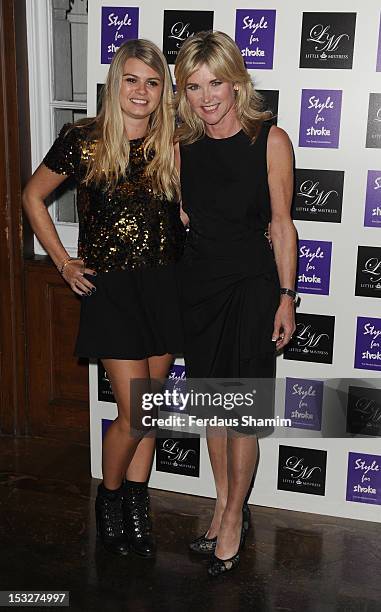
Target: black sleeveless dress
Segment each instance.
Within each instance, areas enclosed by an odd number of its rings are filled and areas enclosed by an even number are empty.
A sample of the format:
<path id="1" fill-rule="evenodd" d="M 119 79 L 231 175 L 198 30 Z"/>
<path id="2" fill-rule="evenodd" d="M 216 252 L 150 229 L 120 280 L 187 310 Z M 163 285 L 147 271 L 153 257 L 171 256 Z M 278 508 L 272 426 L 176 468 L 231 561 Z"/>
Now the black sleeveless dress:
<path id="1" fill-rule="evenodd" d="M 187 378 L 216 378 L 250 377 L 272 378 L 275 373 L 275 344 L 272 340 L 274 318 L 279 302 L 279 281 L 272 249 L 265 235 L 271 216 L 270 198 L 267 176 L 266 148 L 270 126 L 263 124 L 254 144 L 242 130 L 232 137 L 217 140 L 206 136 L 193 144 L 181 146 L 181 176 L 183 207 L 190 219 L 184 253 L 178 268 L 185 337 L 185 361 Z"/>

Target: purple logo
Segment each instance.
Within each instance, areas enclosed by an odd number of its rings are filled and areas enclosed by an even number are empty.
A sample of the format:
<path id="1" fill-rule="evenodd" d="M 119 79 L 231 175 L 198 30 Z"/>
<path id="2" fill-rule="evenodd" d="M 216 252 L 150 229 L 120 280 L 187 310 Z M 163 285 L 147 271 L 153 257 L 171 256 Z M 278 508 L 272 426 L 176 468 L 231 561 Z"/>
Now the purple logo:
<path id="1" fill-rule="evenodd" d="M 323 398 L 323 381 L 294 378 L 286 378 L 285 409 L 285 417 L 290 419 L 294 428 L 300 428 L 321 431 L 322 402 Z"/>
<path id="2" fill-rule="evenodd" d="M 381 370 L 381 319 L 377 318 L 357 317 L 357 324 L 355 358 L 354 367 L 360 369 Z"/>
<path id="3" fill-rule="evenodd" d="M 324 295 L 329 295 L 330 271 L 332 242 L 308 240 L 299 240 L 299 254 L 298 261 L 297 290 L 302 293 L 318 293 Z"/>
<path id="4" fill-rule="evenodd" d="M 346 500 L 361 503 L 377 504 L 381 505 L 381 456 L 362 453 L 349 452 L 348 459 L 348 466 L 347 485 Z"/>
<path id="5" fill-rule="evenodd" d="M 380 17 L 379 35 L 378 46 L 377 57 L 376 66 L 376 70 L 377 72 L 381 72 L 381 14 Z"/>
<path id="6" fill-rule="evenodd" d="M 368 170 L 367 185 L 364 221 L 364 226 L 371 227 L 381 227 L 381 171 Z"/>
<path id="7" fill-rule="evenodd" d="M 102 440 L 103 440 L 107 431 L 111 424 L 112 424 L 113 420 L 107 419 L 102 418 L 101 423 L 101 432 Z"/>
<path id="8" fill-rule="evenodd" d="M 366 148 L 381 148 L 381 93 L 370 92 L 369 97 L 368 118 L 367 123 Z"/>
<path id="9" fill-rule="evenodd" d="M 101 46 L 101 63 L 106 65 L 110 63 L 114 55 L 121 45 L 128 40 L 138 38 L 139 7 L 102 7 L 102 23 Z"/>
<path id="10" fill-rule="evenodd" d="M 342 90 L 319 90 L 303 89 L 302 91 L 300 120 L 299 147 L 338 148 L 339 144 L 340 120 L 341 114 Z"/>
<path id="11" fill-rule="evenodd" d="M 187 413 L 186 405 L 182 399 L 180 394 L 185 394 L 187 391 L 186 387 L 185 366 L 175 364 L 177 365 L 173 365 L 169 373 L 165 388 L 171 395 L 173 399 L 171 404 L 166 403 L 166 405 L 161 409 L 170 412 L 176 412 Z"/>
<path id="12" fill-rule="evenodd" d="M 276 10 L 271 10 L 236 9 L 236 21 L 235 40 L 241 52 L 248 69 L 273 69 L 274 38 L 275 32 Z"/>

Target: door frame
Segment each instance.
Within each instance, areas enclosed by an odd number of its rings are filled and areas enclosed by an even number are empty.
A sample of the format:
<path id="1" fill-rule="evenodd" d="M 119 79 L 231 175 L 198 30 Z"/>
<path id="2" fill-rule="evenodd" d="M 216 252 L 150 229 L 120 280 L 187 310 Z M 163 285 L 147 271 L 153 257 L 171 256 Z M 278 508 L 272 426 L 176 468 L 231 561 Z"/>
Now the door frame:
<path id="1" fill-rule="evenodd" d="M 30 144 L 27 45 L 25 10 L 25 0 L 1 0 L 0 5 L 0 237 L 0 419 L 0 434 L 20 435 L 28 433 L 25 315 L 24 256 L 31 254 L 33 243 L 31 231 L 23 222 L 21 193 L 23 185 L 30 174 Z"/>

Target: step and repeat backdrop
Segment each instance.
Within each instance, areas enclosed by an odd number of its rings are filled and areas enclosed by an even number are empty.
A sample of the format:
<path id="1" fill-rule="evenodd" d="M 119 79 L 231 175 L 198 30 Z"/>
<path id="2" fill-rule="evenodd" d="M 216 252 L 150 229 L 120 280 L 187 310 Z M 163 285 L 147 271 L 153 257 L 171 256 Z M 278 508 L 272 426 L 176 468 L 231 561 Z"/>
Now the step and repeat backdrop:
<path id="1" fill-rule="evenodd" d="M 381 106 L 381 49 L 380 4 L 373 0 L 362 3 L 352 0 L 321 0 L 318 12 L 315 3 L 298 0 L 286 4 L 281 0 L 249 2 L 210 0 L 206 5 L 200 0 L 141 0 L 130 2 L 90 0 L 89 4 L 88 91 L 88 115 L 96 114 L 97 100 L 115 50 L 128 39 L 139 37 L 151 39 L 163 50 L 172 72 L 178 50 L 185 38 L 200 30 L 211 29 L 224 31 L 236 40 L 256 86 L 276 116 L 277 124 L 287 131 L 294 146 L 296 174 L 293 214 L 299 237 L 299 255 L 297 287 L 302 299 L 297 311 L 297 331 L 286 351 L 277 359 L 276 416 L 290 418 L 291 428 L 276 428 L 272 434 L 260 440 L 260 462 L 250 501 L 256 504 L 381 522 Z M 168 429 L 158 438 L 151 487 L 206 496 L 215 495 L 204 436 Z M 92 475 L 101 479 L 101 439 L 117 412 L 108 379 L 100 363 L 90 365 Z M 184 361 L 178 358 L 169 376 L 171 388 L 184 381 Z"/>

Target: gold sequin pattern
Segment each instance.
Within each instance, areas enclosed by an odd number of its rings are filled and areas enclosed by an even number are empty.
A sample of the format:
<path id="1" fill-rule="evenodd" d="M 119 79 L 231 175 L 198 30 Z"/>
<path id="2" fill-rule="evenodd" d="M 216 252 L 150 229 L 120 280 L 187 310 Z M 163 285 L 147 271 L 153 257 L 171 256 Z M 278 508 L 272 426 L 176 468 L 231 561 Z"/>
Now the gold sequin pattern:
<path id="1" fill-rule="evenodd" d="M 69 129 L 67 124 L 44 159 L 44 164 L 56 173 L 73 175 L 77 182 L 77 203 L 79 223 L 78 255 L 84 259 L 86 266 L 100 272 L 166 265 L 178 260 L 182 253 L 185 236 L 185 232 L 179 216 L 179 204 L 154 195 L 151 182 L 145 173 L 146 163 L 143 151 L 144 139 L 132 140 L 130 144 L 130 161 L 128 171 L 112 192 L 104 186 L 84 185 L 82 181 L 86 170 L 86 163 L 94 151 L 95 141 L 88 138 L 88 127 Z"/>

